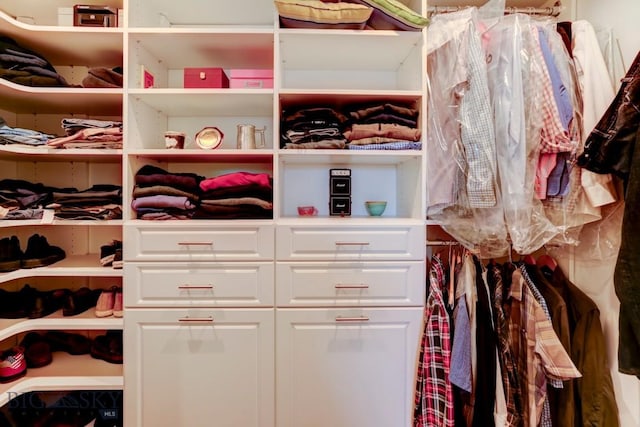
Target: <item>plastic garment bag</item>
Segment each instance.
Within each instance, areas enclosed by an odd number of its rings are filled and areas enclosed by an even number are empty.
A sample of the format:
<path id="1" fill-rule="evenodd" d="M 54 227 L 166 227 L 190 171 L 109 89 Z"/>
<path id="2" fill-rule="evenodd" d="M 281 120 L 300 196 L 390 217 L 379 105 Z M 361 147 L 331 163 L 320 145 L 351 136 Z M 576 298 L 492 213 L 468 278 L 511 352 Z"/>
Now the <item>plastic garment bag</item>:
<path id="1" fill-rule="evenodd" d="M 485 56 L 476 26 L 477 9 L 468 9 L 454 13 L 435 16 L 427 32 L 428 107 L 427 112 L 427 168 L 428 174 L 427 215 L 472 252 L 483 258 L 503 256 L 509 251 L 509 247 L 497 181 L 496 149 L 492 110 L 490 103 Z"/>
<path id="2" fill-rule="evenodd" d="M 584 178 L 584 172 L 581 168 L 576 166 L 576 156 L 583 150 L 583 135 L 582 98 L 577 79 L 578 75 L 572 59 L 567 50 L 562 38 L 556 29 L 556 21 L 548 19 L 535 22 L 541 33 L 540 42 L 542 46 L 547 45 L 552 57 L 554 67 L 565 89 L 565 99 L 572 107 L 570 118 L 567 128 L 568 135 L 571 140 L 572 150 L 558 155 L 556 169 L 551 173 L 547 197 L 543 202 L 546 215 L 558 229 L 558 233 L 549 243 L 553 245 L 562 245 L 566 244 L 577 245 L 579 241 L 579 236 L 583 225 L 600 219 L 600 208 L 590 202 L 583 186 Z M 557 173 L 560 167 L 564 169 L 564 174 Z M 562 185 L 566 186 L 565 192 Z"/>
<path id="3" fill-rule="evenodd" d="M 487 58 L 487 72 L 495 123 L 497 160 L 500 188 L 508 232 L 515 251 L 522 254 L 531 253 L 540 248 L 557 234 L 558 230 L 546 216 L 541 201 L 535 196 L 535 182 L 540 150 L 543 120 L 541 104 L 544 64 L 542 58 L 531 53 L 537 49 L 532 19 L 526 15 L 514 14 L 495 20 L 485 21 L 486 29 L 483 33 Z"/>

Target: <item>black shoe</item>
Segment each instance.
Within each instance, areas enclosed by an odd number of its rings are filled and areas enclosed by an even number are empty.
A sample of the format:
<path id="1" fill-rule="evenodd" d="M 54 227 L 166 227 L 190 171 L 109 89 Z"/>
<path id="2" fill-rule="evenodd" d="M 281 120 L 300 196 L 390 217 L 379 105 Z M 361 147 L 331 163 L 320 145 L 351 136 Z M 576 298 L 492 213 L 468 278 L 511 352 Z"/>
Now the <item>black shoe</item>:
<path id="1" fill-rule="evenodd" d="M 19 300 L 19 293 L 0 289 L 0 318 L 9 319 L 16 319 L 20 318 L 27 317 L 27 313 L 25 307 Z"/>
<path id="2" fill-rule="evenodd" d="M 0 290 L 0 318 L 13 319 L 24 318 L 28 317 L 33 307 L 35 306 L 38 293 L 37 289 L 34 288 L 27 284 L 19 291 L 15 292 Z"/>
<path id="3" fill-rule="evenodd" d="M 121 254 L 122 246 L 122 242 L 118 240 L 113 240 L 110 244 L 101 246 L 100 251 L 100 262 L 102 266 L 113 266 L 115 259 L 116 253 L 119 249 L 120 253 L 120 260 L 122 259 Z"/>
<path id="4" fill-rule="evenodd" d="M 116 269 L 122 269 L 123 267 L 123 261 L 122 248 L 117 248 L 114 255 L 113 268 Z"/>
<path id="5" fill-rule="evenodd" d="M 58 289 L 51 291 L 37 291 L 35 299 L 32 306 L 28 308 L 28 317 L 32 319 L 45 317 L 61 309 L 67 297 L 71 292 L 67 289 Z"/>
<path id="6" fill-rule="evenodd" d="M 73 316 L 82 313 L 91 308 L 96 306 L 97 301 L 102 290 L 98 289 L 92 290 L 87 287 L 82 287 L 76 291 L 68 294 L 66 297 L 63 307 L 63 316 Z"/>
<path id="7" fill-rule="evenodd" d="M 59 247 L 50 245 L 45 237 L 34 233 L 28 240 L 28 245 L 23 257 L 21 267 L 26 269 L 47 266 L 64 259 L 66 255 L 63 249 Z"/>
<path id="8" fill-rule="evenodd" d="M 0 240 L 0 272 L 10 272 L 21 268 L 21 262 L 23 255 L 18 238 L 15 236 L 7 237 Z"/>

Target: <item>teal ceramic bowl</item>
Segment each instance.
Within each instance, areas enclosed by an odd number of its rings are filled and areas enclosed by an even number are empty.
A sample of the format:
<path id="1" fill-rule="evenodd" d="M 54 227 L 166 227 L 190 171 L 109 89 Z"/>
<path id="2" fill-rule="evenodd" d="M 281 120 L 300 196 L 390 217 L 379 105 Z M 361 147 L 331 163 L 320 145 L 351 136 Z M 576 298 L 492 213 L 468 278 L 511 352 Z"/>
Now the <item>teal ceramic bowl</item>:
<path id="1" fill-rule="evenodd" d="M 366 200 L 365 205 L 367 211 L 370 216 L 381 216 L 384 212 L 386 208 L 387 202 L 385 201 L 367 201 Z"/>

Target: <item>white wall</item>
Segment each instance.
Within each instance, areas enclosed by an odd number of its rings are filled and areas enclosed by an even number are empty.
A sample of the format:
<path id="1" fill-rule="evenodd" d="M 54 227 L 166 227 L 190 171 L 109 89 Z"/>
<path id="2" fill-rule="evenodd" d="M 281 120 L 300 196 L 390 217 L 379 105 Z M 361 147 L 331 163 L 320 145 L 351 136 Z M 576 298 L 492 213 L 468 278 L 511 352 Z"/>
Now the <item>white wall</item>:
<path id="1" fill-rule="evenodd" d="M 585 19 L 591 22 L 596 29 L 600 29 L 613 31 L 614 38 L 618 40 L 624 63 L 626 69 L 630 66 L 637 53 L 640 51 L 640 1 L 636 0 L 574 0 L 573 8 L 576 19 Z M 618 78 L 622 76 L 615 76 Z"/>

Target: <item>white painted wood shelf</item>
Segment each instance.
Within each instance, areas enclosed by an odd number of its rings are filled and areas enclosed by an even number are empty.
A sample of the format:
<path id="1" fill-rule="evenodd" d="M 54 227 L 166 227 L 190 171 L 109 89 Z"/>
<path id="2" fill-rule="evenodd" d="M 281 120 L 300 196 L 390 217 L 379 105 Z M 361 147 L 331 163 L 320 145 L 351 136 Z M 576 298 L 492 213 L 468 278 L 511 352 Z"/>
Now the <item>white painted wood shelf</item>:
<path id="1" fill-rule="evenodd" d="M 13 280 L 34 277 L 70 277 L 75 276 L 98 277 L 123 277 L 122 269 L 115 269 L 111 267 L 102 267 L 99 261 L 100 259 L 99 254 L 88 254 L 86 255 L 72 255 L 58 262 L 48 266 L 29 269 L 21 269 L 6 273 L 0 274 L 0 283 L 5 283 Z"/>
<path id="2" fill-rule="evenodd" d="M 13 145 L 7 144 L 5 145 L 0 145 L 0 158 L 4 160 L 29 161 L 29 160 L 41 162 L 50 161 L 58 162 L 61 161 L 91 161 L 92 163 L 105 162 L 120 162 L 124 151 L 120 149 L 61 149 L 44 146 L 31 147 L 18 144 Z"/>
<path id="3" fill-rule="evenodd" d="M 123 319 L 112 317 L 99 318 L 94 315 L 95 307 L 88 310 L 75 316 L 63 316 L 62 310 L 57 311 L 48 316 L 36 319 L 29 319 L 25 318 L 15 319 L 0 319 L 0 341 L 11 337 L 20 333 L 37 330 L 102 330 L 123 329 Z"/>
<path id="4" fill-rule="evenodd" d="M 0 96 L 12 112 L 24 114 L 60 114 L 67 115 L 82 114 L 98 116 L 113 116 L 122 114 L 122 107 L 123 89 L 99 88 L 43 87 L 32 87 L 19 85 L 9 81 L 0 79 Z"/>
<path id="5" fill-rule="evenodd" d="M 0 10 L 0 23 L 3 35 L 10 37 L 21 45 L 39 53 L 55 66 L 63 65 L 102 66 L 113 66 L 122 62 L 123 28 L 46 26 L 26 24 L 16 20 L 6 13 Z"/>
<path id="6" fill-rule="evenodd" d="M 8 383 L 0 384 L 0 407 L 8 403 L 10 399 L 18 394 L 36 391 L 96 390 L 121 390 L 123 386 L 123 365 L 113 364 L 93 358 L 89 355 L 70 355 L 64 352 L 53 352 L 53 362 L 45 367 L 28 369 L 27 373 L 24 377 Z"/>

